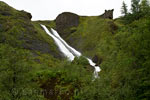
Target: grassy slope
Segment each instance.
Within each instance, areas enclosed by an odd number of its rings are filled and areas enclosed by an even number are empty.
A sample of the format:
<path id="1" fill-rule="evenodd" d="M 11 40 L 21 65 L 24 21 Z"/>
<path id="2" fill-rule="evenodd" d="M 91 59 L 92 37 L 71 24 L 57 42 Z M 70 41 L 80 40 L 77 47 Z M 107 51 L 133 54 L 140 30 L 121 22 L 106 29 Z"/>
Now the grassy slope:
<path id="1" fill-rule="evenodd" d="M 98 51 L 98 47 L 100 46 L 99 44 L 103 42 L 106 42 L 105 40 L 110 40 L 108 41 L 107 42 L 111 41 L 113 36 L 112 31 L 111 33 L 111 28 L 109 24 L 109 22 L 112 22 L 112 20 L 107 19 L 103 19 L 99 17 L 95 17 L 93 16 L 91 17 L 80 17 L 80 24 L 76 29 L 77 31 L 73 33 L 67 38 L 66 37 L 66 41 L 68 41 L 72 46 L 76 48 L 80 51 L 85 55 L 91 57 L 93 57 L 96 53 Z"/>
<path id="2" fill-rule="evenodd" d="M 41 21 L 34 21 L 40 24 L 46 25 L 48 29 L 49 28 L 54 28 L 54 30 L 56 26 L 55 21 L 45 20 L 46 21 L 42 20 L 43 21 L 39 20 Z"/>
<path id="3" fill-rule="evenodd" d="M 93 29 L 89 28 L 87 30 L 83 26 L 81 30 L 82 30 L 86 30 L 85 32 L 87 34 L 86 39 L 87 37 L 87 42 L 91 43 L 91 37 L 96 39 L 99 35 L 101 37 L 95 41 L 96 45 L 92 49 L 94 48 L 96 50 L 91 50 L 91 52 L 85 48 L 83 48 L 83 50 L 85 49 L 87 53 L 84 54 L 88 55 L 97 54 L 104 59 L 101 65 L 102 70 L 100 73 L 101 77 L 97 83 L 91 84 L 92 86 L 90 87 L 88 86 L 83 89 L 84 92 L 81 93 L 81 98 L 83 98 L 83 100 L 89 99 L 94 100 L 94 98 L 105 100 L 140 100 L 142 99 L 149 100 L 150 89 L 149 88 L 150 84 L 149 83 L 149 69 L 148 71 L 150 64 L 149 65 L 150 57 L 150 45 L 149 47 L 150 42 L 149 40 L 150 36 L 150 32 L 149 28 L 150 24 L 149 16 L 147 17 L 141 18 L 138 20 L 136 20 L 131 23 L 127 25 L 120 24 L 121 20 L 122 19 L 119 19 L 115 21 L 116 25 L 118 25 L 118 30 L 113 35 L 108 31 L 109 29 L 107 24 L 106 26 L 103 24 L 98 24 L 98 26 L 95 26 L 99 19 L 95 20 L 95 24 L 93 27 Z M 101 35 L 97 34 L 98 35 L 92 37 L 93 32 L 101 33 L 101 30 L 103 30 Z M 84 21 L 87 22 L 83 25 L 90 27 L 92 27 L 91 23 Z M 105 28 L 102 29 L 96 27 L 100 27 L 101 25 Z M 90 31 L 91 35 L 90 36 L 87 31 Z M 95 92 L 95 94 L 91 94 L 94 92 Z M 87 44 L 89 47 L 91 46 Z M 94 91 L 91 93 L 90 91 Z M 86 93 L 90 92 L 89 94 Z M 106 20 L 105 23 L 107 22 Z"/>

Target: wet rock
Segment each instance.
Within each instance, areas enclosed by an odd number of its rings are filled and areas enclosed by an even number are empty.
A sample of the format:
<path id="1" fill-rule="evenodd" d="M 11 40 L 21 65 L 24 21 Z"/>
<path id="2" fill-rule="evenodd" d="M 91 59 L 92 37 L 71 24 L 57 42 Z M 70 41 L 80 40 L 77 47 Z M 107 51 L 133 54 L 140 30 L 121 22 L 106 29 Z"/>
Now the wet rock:
<path id="1" fill-rule="evenodd" d="M 96 55 L 92 58 L 92 60 L 95 64 L 96 62 L 96 66 L 100 65 L 102 63 L 103 59 Z"/>
<path id="2" fill-rule="evenodd" d="M 79 16 L 73 13 L 67 12 L 65 12 L 57 16 L 56 21 L 55 19 L 56 23 L 56 29 L 57 31 L 62 37 L 66 35 L 70 34 L 76 30 L 72 30 L 74 31 L 70 30 L 71 27 L 77 27 L 79 24 Z"/>
<path id="3" fill-rule="evenodd" d="M 108 19 L 113 19 L 113 13 L 114 9 L 110 10 L 105 10 L 105 13 L 100 16 L 100 17 Z"/>

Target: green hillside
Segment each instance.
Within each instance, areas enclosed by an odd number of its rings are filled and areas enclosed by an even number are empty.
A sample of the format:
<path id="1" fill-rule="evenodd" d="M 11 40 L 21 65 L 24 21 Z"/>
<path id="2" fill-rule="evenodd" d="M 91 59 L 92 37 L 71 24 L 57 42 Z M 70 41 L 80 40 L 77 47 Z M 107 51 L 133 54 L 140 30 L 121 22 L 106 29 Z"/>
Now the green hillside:
<path id="1" fill-rule="evenodd" d="M 71 13 L 63 14 L 64 19 L 69 16 L 73 16 L 70 20 L 74 20 L 76 18 L 74 23 L 66 23 L 66 26 L 58 28 L 59 20 L 58 16 L 55 21 L 31 21 L 32 16 L 30 13 L 23 11 L 18 11 L 0 0 L 0 100 L 149 100 L 150 98 L 150 6 L 143 0 L 139 5 L 139 11 L 133 11 L 130 13 L 125 13 L 125 15 L 117 19 L 102 18 L 101 16 L 79 16 Z M 61 36 L 66 40 L 68 44 L 78 50 L 84 55 L 92 59 L 96 64 L 100 66 L 102 71 L 99 74 L 99 78 L 93 80 L 93 69 L 84 57 L 75 58 L 74 61 L 70 62 L 62 55 L 52 38 L 45 33 L 40 24 L 44 24 L 48 29 L 53 28 L 59 31 Z"/>

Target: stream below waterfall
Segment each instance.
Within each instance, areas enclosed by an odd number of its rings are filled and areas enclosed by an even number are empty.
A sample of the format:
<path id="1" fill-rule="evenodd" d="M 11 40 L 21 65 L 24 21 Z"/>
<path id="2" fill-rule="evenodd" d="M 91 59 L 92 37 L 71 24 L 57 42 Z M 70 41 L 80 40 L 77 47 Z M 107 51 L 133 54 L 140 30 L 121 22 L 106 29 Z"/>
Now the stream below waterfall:
<path id="1" fill-rule="evenodd" d="M 69 61 L 73 61 L 75 57 L 79 57 L 83 55 L 78 51 L 76 50 L 72 47 L 67 44 L 54 29 L 51 28 L 51 31 L 48 30 L 46 26 L 41 24 L 41 26 L 45 31 L 48 35 L 52 37 L 59 49 L 64 55 L 64 56 L 68 58 Z M 90 65 L 94 67 L 95 71 L 94 69 L 94 77 L 97 78 L 98 78 L 98 74 L 101 70 L 99 66 L 95 66 L 97 65 L 90 59 L 86 57 L 85 57 L 88 61 Z"/>

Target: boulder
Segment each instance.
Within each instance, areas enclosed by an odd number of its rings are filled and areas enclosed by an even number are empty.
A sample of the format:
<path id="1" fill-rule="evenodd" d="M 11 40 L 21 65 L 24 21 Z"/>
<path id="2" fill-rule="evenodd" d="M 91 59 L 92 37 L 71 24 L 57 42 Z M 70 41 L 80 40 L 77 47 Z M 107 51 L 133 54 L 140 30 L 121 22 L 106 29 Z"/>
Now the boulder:
<path id="1" fill-rule="evenodd" d="M 100 65 L 102 62 L 104 60 L 97 55 L 95 55 L 92 59 L 93 62 L 96 63 L 96 66 Z"/>
<path id="2" fill-rule="evenodd" d="M 105 13 L 101 15 L 100 16 L 100 17 L 108 19 L 113 19 L 113 13 L 114 9 L 110 10 L 105 10 Z"/>
<path id="3" fill-rule="evenodd" d="M 67 35 L 73 32 L 75 32 L 75 30 L 71 31 L 70 28 L 75 27 L 77 27 L 79 24 L 79 16 L 76 14 L 68 12 L 63 12 L 65 13 L 60 14 L 57 16 L 55 21 L 56 23 L 56 29 L 59 34 L 63 37 L 65 35 Z"/>

